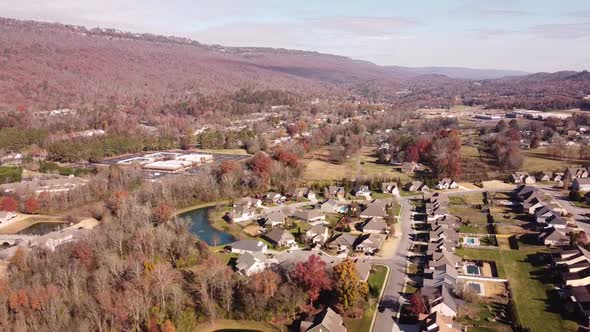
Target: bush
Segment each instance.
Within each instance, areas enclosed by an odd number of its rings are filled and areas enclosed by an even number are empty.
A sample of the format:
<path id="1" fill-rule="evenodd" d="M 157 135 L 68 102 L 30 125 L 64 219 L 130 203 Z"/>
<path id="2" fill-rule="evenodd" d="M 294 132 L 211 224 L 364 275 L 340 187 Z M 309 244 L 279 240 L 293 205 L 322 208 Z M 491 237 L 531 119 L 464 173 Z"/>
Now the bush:
<path id="1" fill-rule="evenodd" d="M 0 166 L 0 184 L 11 183 L 16 182 L 20 182 L 22 178 L 22 168 L 20 167 L 16 167 Z"/>

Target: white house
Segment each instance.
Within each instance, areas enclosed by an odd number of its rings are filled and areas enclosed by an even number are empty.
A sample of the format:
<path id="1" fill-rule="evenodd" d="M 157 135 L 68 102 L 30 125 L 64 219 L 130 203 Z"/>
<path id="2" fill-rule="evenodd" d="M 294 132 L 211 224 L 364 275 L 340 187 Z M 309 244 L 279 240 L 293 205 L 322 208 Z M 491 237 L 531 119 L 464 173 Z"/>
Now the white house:
<path id="1" fill-rule="evenodd" d="M 312 242 L 313 243 L 318 243 L 323 244 L 328 238 L 329 234 L 328 229 L 326 226 L 322 225 L 315 225 L 310 228 L 306 233 L 306 239 Z"/>
<path id="2" fill-rule="evenodd" d="M 458 188 L 458 184 L 453 180 L 449 178 L 443 178 L 443 179 L 439 181 L 436 187 L 439 190 L 454 189 Z"/>
<path id="3" fill-rule="evenodd" d="M 590 178 L 575 178 L 572 183 L 571 185 L 573 190 L 579 191 L 583 191 L 585 192 L 590 191 Z"/>
<path id="4" fill-rule="evenodd" d="M 247 252 L 252 253 L 256 252 L 260 252 L 264 253 L 268 250 L 268 246 L 262 242 L 257 240 L 251 239 L 245 239 L 247 240 L 242 240 L 232 243 L 227 246 L 231 248 L 231 252 L 234 253 L 242 254 Z"/>
<path id="5" fill-rule="evenodd" d="M 236 270 L 246 276 L 249 276 L 256 273 L 262 272 L 267 266 L 266 262 L 266 258 L 262 252 L 247 252 L 240 255 L 236 261 Z"/>
<path id="6" fill-rule="evenodd" d="M 253 220 L 256 214 L 256 212 L 250 208 L 247 208 L 243 206 L 236 206 L 233 211 L 231 211 L 228 215 L 231 221 L 239 223 Z"/>

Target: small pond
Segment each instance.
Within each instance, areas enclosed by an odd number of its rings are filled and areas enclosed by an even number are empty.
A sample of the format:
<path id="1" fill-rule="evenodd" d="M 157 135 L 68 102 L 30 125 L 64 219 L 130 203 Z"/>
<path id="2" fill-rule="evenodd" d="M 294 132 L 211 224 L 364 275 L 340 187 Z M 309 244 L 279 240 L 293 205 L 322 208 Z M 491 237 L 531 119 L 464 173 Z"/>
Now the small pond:
<path id="1" fill-rule="evenodd" d="M 190 231 L 200 239 L 204 241 L 210 246 L 227 244 L 235 241 L 234 237 L 230 234 L 216 229 L 209 224 L 209 212 L 216 208 L 214 207 L 204 207 L 187 212 L 178 216 L 181 218 L 188 218 L 191 222 Z"/>
<path id="2" fill-rule="evenodd" d="M 26 235 L 44 235 L 56 231 L 60 230 L 69 226 L 69 224 L 67 223 L 43 222 L 40 222 L 32 225 L 18 232 L 17 234 Z"/>

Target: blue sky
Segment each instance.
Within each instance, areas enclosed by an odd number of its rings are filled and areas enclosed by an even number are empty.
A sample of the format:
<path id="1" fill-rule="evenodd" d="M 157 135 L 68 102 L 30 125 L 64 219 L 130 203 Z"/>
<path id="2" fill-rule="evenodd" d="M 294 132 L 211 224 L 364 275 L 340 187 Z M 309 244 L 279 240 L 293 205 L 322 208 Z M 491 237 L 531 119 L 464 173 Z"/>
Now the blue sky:
<path id="1" fill-rule="evenodd" d="M 115 28 L 137 32 L 146 32 L 189 37 L 204 43 L 234 46 L 265 46 L 309 50 L 342 55 L 386 65 L 419 66 L 448 66 L 546 71 L 590 69 L 590 0 L 574 0 L 420 0 L 415 1 L 377 0 L 349 1 L 345 0 L 283 1 L 261 0 L 238 1 L 222 0 L 209 1 L 193 0 L 104 0 L 100 1 L 66 0 L 5 0 L 0 2 L 0 16 Z"/>

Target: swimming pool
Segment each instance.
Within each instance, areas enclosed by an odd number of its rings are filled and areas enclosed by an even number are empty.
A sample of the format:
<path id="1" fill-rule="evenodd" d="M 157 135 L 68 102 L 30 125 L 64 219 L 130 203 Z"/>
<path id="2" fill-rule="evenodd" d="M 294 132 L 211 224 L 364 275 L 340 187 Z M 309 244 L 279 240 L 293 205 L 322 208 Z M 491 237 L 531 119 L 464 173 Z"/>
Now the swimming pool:
<path id="1" fill-rule="evenodd" d="M 466 272 L 471 275 L 480 275 L 480 268 L 477 266 L 473 265 L 470 265 L 466 266 Z"/>
<path id="2" fill-rule="evenodd" d="M 463 243 L 468 246 L 479 246 L 480 242 L 478 238 L 472 237 L 466 237 L 463 239 Z"/>

